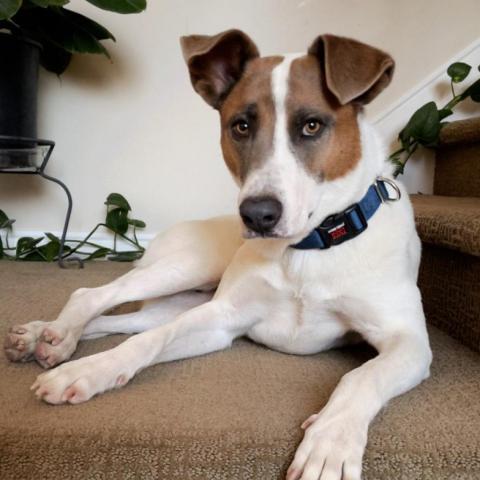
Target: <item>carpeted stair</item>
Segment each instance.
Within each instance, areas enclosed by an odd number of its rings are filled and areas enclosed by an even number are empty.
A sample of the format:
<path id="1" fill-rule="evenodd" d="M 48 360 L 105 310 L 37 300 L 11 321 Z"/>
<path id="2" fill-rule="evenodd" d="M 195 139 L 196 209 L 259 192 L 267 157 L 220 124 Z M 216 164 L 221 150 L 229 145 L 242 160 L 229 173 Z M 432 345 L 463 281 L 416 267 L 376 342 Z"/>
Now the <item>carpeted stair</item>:
<path id="1" fill-rule="evenodd" d="M 422 293 L 427 320 L 474 350 L 480 351 L 480 117 L 467 120 L 452 122 L 442 129 L 439 145 L 436 152 L 436 162 L 433 195 L 412 195 L 418 232 L 423 242 L 422 261 L 419 278 L 419 283 Z"/>
<path id="2" fill-rule="evenodd" d="M 273 351 L 246 340 L 239 340 L 230 349 L 201 357 L 153 366 L 143 371 L 124 388 L 99 396 L 82 405 L 51 406 L 36 400 L 28 388 L 42 370 L 36 363 L 18 364 L 9 362 L 0 354 L 0 480 L 282 480 L 302 435 L 299 425 L 312 413 L 323 407 L 343 374 L 371 358 L 375 353 L 364 345 L 307 356 L 288 355 Z M 478 480 L 480 476 L 480 356 L 435 327 L 430 327 L 430 335 L 434 358 L 430 378 L 415 389 L 389 402 L 372 424 L 364 460 L 364 480 Z M 48 320 L 55 317 L 73 290 L 80 287 L 102 285 L 129 269 L 128 265 L 109 262 L 88 263 L 84 270 L 61 270 L 54 264 L 0 261 L 0 337 L 11 324 L 37 319 Z M 126 337 L 117 335 L 81 343 L 73 358 L 77 358 L 111 348 Z"/>

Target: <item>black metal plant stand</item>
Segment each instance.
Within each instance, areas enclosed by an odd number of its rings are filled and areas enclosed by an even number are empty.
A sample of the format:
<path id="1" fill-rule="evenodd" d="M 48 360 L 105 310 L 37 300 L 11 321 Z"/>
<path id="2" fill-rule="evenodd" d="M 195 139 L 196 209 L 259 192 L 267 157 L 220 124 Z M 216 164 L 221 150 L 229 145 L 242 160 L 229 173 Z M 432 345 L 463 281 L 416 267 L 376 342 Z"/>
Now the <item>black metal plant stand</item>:
<path id="1" fill-rule="evenodd" d="M 65 259 L 63 258 L 65 242 L 73 204 L 71 193 L 65 184 L 60 180 L 45 173 L 45 169 L 54 148 L 55 142 L 48 140 L 21 137 L 5 136 L 0 135 L 0 174 L 22 174 L 39 175 L 45 179 L 59 185 L 66 193 L 68 204 L 64 225 L 60 242 L 58 265 L 62 268 L 67 268 L 66 262 L 76 262 L 80 268 L 83 268 L 83 261 L 78 257 L 73 256 Z"/>

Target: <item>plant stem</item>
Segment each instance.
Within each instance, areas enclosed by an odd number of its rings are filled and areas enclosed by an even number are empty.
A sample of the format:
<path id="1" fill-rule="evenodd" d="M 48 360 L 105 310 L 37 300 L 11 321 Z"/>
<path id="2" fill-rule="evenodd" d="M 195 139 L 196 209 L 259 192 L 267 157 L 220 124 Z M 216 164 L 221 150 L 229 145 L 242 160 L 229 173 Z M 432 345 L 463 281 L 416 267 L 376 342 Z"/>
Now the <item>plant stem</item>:
<path id="1" fill-rule="evenodd" d="M 106 228 L 106 225 L 102 223 L 98 223 L 85 238 L 84 240 L 79 243 L 80 244 L 69 252 L 66 253 L 62 258 L 64 259 L 76 252 L 78 251 L 80 247 L 86 244 L 88 240 L 93 234 L 100 226 L 105 226 Z"/>
<path id="2" fill-rule="evenodd" d="M 139 244 L 133 240 L 126 236 L 122 234 L 118 233 L 118 236 L 122 238 L 127 241 L 133 245 L 135 245 L 139 250 L 143 251 L 146 249 Z"/>
<path id="3" fill-rule="evenodd" d="M 455 93 L 453 80 L 452 79 L 450 83 L 451 89 L 451 90 L 453 98 L 457 97 L 456 96 L 456 93 Z"/>
<path id="4" fill-rule="evenodd" d="M 83 240 L 71 240 L 67 239 L 66 238 L 65 243 L 82 243 L 83 241 L 83 244 L 97 248 L 109 248 L 98 244 L 91 242 Z"/>

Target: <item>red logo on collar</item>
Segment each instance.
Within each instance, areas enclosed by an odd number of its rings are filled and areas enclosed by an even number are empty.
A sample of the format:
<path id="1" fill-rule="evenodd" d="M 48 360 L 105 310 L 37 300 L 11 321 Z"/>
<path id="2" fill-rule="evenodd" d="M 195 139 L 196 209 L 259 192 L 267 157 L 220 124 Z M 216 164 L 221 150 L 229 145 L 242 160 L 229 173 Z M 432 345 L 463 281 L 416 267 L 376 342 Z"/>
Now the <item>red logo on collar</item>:
<path id="1" fill-rule="evenodd" d="M 347 234 L 347 231 L 344 223 L 343 223 L 329 230 L 328 231 L 329 236 L 330 235 L 333 240 L 335 240 L 342 237 Z"/>

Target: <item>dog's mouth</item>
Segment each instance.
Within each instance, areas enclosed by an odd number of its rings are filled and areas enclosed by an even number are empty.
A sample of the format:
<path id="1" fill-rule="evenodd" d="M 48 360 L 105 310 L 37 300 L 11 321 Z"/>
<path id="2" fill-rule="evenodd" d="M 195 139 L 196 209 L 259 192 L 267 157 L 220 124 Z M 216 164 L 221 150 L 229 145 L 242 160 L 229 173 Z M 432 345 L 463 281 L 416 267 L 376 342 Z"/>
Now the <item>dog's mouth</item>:
<path id="1" fill-rule="evenodd" d="M 243 238 L 247 239 L 264 238 L 270 238 L 285 239 L 289 237 L 287 237 L 281 236 L 274 232 L 260 232 L 252 230 L 246 227 L 245 227 L 243 231 Z"/>

